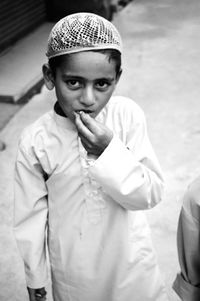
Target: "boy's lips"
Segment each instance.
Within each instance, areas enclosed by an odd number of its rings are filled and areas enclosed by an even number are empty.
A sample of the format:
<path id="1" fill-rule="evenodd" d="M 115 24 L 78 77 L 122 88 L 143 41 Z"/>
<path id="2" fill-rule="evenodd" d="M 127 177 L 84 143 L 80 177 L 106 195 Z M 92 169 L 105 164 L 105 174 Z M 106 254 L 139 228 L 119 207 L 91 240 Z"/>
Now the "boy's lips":
<path id="1" fill-rule="evenodd" d="M 95 112 L 88 110 L 80 110 L 75 112 L 79 113 L 82 112 L 83 112 L 87 114 L 91 114 Z"/>

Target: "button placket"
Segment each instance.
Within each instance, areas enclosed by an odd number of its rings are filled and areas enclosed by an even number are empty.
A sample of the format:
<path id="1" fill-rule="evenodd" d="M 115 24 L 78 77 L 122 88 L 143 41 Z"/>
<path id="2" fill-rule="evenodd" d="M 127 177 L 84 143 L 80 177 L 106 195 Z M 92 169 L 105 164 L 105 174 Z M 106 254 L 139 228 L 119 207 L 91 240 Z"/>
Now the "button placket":
<path id="1" fill-rule="evenodd" d="M 88 157 L 87 153 L 79 139 L 79 147 L 80 159 L 82 168 L 83 182 L 85 193 L 85 200 L 87 211 L 88 219 L 91 223 L 96 224 L 101 221 L 102 217 L 103 217 L 104 211 L 106 208 L 106 204 L 102 194 L 104 194 L 102 188 L 91 175 L 89 171 L 89 167 L 93 164 L 94 164 L 95 159 L 93 158 Z"/>

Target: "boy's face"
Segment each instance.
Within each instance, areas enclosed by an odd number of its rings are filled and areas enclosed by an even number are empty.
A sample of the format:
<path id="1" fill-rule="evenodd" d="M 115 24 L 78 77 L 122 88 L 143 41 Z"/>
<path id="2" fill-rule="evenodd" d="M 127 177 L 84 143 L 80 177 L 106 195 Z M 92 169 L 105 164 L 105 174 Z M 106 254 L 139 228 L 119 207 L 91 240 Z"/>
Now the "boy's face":
<path id="1" fill-rule="evenodd" d="M 56 69 L 56 73 L 55 77 L 47 78 L 47 72 L 44 72 L 44 76 L 47 87 L 50 88 L 55 87 L 58 102 L 67 117 L 74 121 L 74 112 L 78 112 L 83 111 L 92 117 L 96 117 L 109 100 L 114 90 L 118 80 L 116 73 L 116 68 L 115 61 L 111 60 L 109 62 L 109 58 L 106 54 L 90 51 L 86 51 L 63 56 L 61 65 Z M 48 86 L 50 79 L 52 86 Z"/>

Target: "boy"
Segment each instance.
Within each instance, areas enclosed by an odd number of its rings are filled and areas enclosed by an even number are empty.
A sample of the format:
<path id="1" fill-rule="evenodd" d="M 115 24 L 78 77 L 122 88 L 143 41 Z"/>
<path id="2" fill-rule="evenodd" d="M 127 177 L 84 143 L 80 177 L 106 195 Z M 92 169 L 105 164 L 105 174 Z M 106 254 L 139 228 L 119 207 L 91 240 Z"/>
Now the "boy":
<path id="1" fill-rule="evenodd" d="M 41 298 L 45 298 L 45 287 L 48 281 L 45 248 L 48 247 L 51 271 L 53 296 L 54 301 L 164 301 L 168 299 L 161 279 L 150 237 L 150 230 L 142 210 L 155 206 L 161 199 L 163 188 L 163 180 L 160 168 L 148 138 L 144 115 L 141 109 L 131 100 L 124 97 L 111 97 L 121 74 L 121 62 L 122 42 L 117 29 L 107 20 L 94 14 L 78 13 L 63 18 L 54 27 L 49 36 L 47 53 L 48 63 L 43 66 L 44 81 L 48 89 L 55 89 L 57 98 L 54 110 L 46 114 L 24 131 L 19 146 L 19 152 L 16 164 L 15 213 L 15 233 L 25 265 L 26 278 L 31 301 L 36 300 L 36 293 L 40 293 Z"/>
<path id="2" fill-rule="evenodd" d="M 200 177 L 194 180 L 188 188 L 184 196 L 183 200 L 183 204 L 180 215 L 179 219 L 177 235 L 177 241 L 179 260 L 181 269 L 181 273 L 177 275 L 176 279 L 173 285 L 173 288 L 183 301 L 200 301 L 200 197 Z"/>

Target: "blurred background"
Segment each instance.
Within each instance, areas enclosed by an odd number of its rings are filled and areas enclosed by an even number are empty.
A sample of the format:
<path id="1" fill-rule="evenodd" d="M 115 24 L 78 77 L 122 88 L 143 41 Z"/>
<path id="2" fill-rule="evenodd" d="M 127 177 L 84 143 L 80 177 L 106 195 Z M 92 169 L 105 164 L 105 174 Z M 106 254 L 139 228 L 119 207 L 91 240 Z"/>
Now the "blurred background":
<path id="1" fill-rule="evenodd" d="M 41 69 L 42 64 L 46 61 L 45 52 L 48 35 L 55 22 L 62 17 L 73 12 L 82 11 L 88 11 L 97 13 L 112 21 L 120 31 L 124 43 L 123 66 L 123 73 L 115 93 L 129 97 L 136 101 L 145 112 L 150 138 L 163 170 L 166 185 L 164 200 L 156 207 L 146 212 L 152 232 L 152 236 L 162 274 L 171 300 L 178 301 L 179 299 L 171 288 L 179 268 L 176 244 L 176 234 L 178 218 L 182 202 L 182 196 L 188 184 L 199 175 L 200 151 L 200 104 L 199 100 L 200 90 L 199 82 L 200 78 L 200 0 L 134 0 L 130 1 L 106 0 L 64 0 L 1 0 L 0 7 L 0 171 L 0 301 L 27 301 L 23 264 L 17 250 L 12 231 L 13 209 L 13 172 L 17 146 L 19 136 L 24 127 L 33 121 L 46 111 L 51 109 L 55 99 L 54 93 L 46 90 L 43 84 Z"/>

